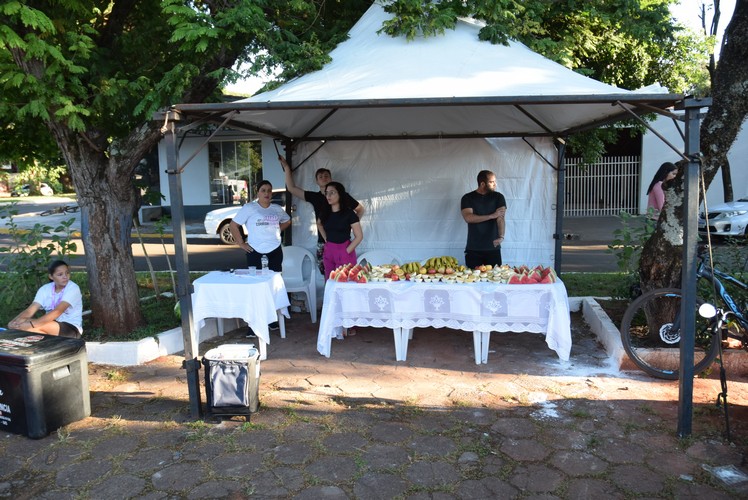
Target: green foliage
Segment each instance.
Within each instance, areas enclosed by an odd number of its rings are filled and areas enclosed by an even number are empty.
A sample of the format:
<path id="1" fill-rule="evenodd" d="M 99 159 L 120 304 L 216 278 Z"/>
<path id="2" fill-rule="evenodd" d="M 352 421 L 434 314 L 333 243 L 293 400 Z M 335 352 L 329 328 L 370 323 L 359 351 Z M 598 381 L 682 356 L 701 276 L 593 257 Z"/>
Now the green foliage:
<path id="1" fill-rule="evenodd" d="M 42 182 L 46 183 L 52 188 L 55 193 L 61 193 L 65 192 L 66 188 L 62 181 L 67 175 L 67 169 L 64 165 L 60 165 L 52 167 L 47 167 L 40 164 L 34 164 L 21 170 L 15 178 L 15 185 L 29 184 L 31 187 L 31 195 L 39 195 L 40 191 L 40 186 Z"/>
<path id="2" fill-rule="evenodd" d="M 62 220 L 57 226 L 53 226 L 37 223 L 30 229 L 21 229 L 15 221 L 18 211 L 17 203 L 0 204 L 0 220 L 7 229 L 12 243 L 8 246 L 0 247 L 0 253 L 4 254 L 0 260 L 0 268 L 12 270 L 12 275 L 25 278 L 38 277 L 40 271 L 45 269 L 50 262 L 55 259 L 65 259 L 77 250 L 77 244 L 72 240 L 74 219 Z"/>
<path id="3" fill-rule="evenodd" d="M 714 267 L 731 275 L 743 283 L 748 283 L 748 249 L 744 239 L 727 238 L 724 242 L 720 242 L 719 246 L 713 247 L 712 255 Z M 739 305 L 748 309 L 748 292 L 727 282 L 722 280 L 728 292 Z M 704 280 L 699 280 L 697 284 L 699 288 L 698 295 L 704 299 L 711 302 L 717 300 L 715 296 L 715 291 L 712 285 Z"/>
<path id="4" fill-rule="evenodd" d="M 630 283 L 630 277 L 624 273 L 563 273 L 561 278 L 570 297 L 582 297 L 586 296 L 599 297 L 616 297 L 620 295 L 620 290 L 626 289 Z"/>
<path id="5" fill-rule="evenodd" d="M 19 296 L 26 298 L 24 307 L 30 303 L 38 287 L 47 281 L 46 268 L 52 260 L 59 259 L 64 260 L 78 249 L 72 238 L 74 219 L 60 221 L 59 225 L 55 226 L 36 224 L 30 229 L 21 229 L 14 219 L 18 214 L 17 202 L 6 204 L 0 204 L 0 222 L 7 228 L 11 243 L 7 246 L 0 247 L 0 268 L 6 271 L 0 275 L 0 306 L 5 307 L 16 302 Z"/>
<path id="6" fill-rule="evenodd" d="M 128 220 L 138 201 L 131 179 L 139 162 L 162 138 L 158 126 L 152 120 L 154 112 L 176 102 L 200 102 L 221 100 L 220 85 L 239 76 L 232 68 L 246 65 L 252 70 L 284 68 L 283 78 L 320 67 L 332 47 L 344 38 L 348 28 L 370 4 L 362 0 L 340 0 L 331 10 L 313 0 L 246 0 L 227 2 L 171 0 L 71 0 L 64 2 L 8 2 L 0 3 L 0 123 L 4 123 L 0 140 L 0 158 L 32 158 L 54 144 L 67 163 L 81 203 L 111 220 Z M 127 322 L 120 314 L 104 319 L 109 330 L 119 332 L 140 319 L 139 304 L 133 302 L 134 281 L 127 279 L 111 284 L 113 273 L 102 272 L 91 278 L 96 287 L 111 289 L 113 293 L 94 297 L 94 301 L 109 300 L 111 304 L 95 304 L 104 308 L 128 307 Z M 104 241 L 104 233 L 92 232 L 86 240 L 86 253 L 119 268 L 130 268 L 133 263 L 122 260 L 126 238 Z M 107 201 L 103 196 L 117 197 Z"/>
<path id="7" fill-rule="evenodd" d="M 618 269 L 628 277 L 628 286 L 618 290 L 615 296 L 621 296 L 625 297 L 630 295 L 629 288 L 633 286 L 638 286 L 639 280 L 638 270 L 641 253 L 644 246 L 654 232 L 656 227 L 651 208 L 645 216 L 635 216 L 622 211 L 619 215 L 622 227 L 613 231 L 614 239 L 608 246 L 607 252 L 616 255 Z"/>
<path id="8" fill-rule="evenodd" d="M 639 267 L 639 260 L 643 246 L 653 233 L 655 228 L 655 222 L 652 217 L 652 212 L 648 212 L 647 216 L 637 216 L 629 214 L 625 212 L 618 214 L 621 221 L 622 227 L 613 231 L 614 239 L 608 246 L 607 252 L 615 255 L 617 260 L 617 265 L 620 271 L 632 275 L 636 273 Z"/>

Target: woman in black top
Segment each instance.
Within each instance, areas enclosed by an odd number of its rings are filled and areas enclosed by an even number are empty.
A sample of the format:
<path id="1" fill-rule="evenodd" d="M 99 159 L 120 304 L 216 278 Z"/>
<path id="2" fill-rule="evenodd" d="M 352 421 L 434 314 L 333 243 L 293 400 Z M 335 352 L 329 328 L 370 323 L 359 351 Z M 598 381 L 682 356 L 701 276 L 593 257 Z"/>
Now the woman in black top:
<path id="1" fill-rule="evenodd" d="M 358 215 L 354 212 L 353 207 L 346 206 L 340 201 L 346 199 L 346 192 L 344 187 L 341 183 L 332 181 L 325 186 L 325 196 L 329 205 L 317 220 L 317 224 L 319 232 L 325 240 L 324 259 L 325 276 L 329 278 L 331 271 L 341 265 L 348 263 L 355 264 L 357 259 L 355 250 L 364 238 Z M 351 231 L 354 235 L 351 241 Z"/>

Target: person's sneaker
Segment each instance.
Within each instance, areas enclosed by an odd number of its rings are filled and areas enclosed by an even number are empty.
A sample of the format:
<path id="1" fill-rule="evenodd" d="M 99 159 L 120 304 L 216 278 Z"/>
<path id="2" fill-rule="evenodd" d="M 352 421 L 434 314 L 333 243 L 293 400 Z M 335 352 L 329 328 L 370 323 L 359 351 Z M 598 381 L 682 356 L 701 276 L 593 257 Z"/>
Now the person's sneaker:
<path id="1" fill-rule="evenodd" d="M 268 325 L 270 330 L 272 331 L 279 330 L 279 324 L 276 320 L 276 322 L 273 322 Z"/>
<path id="2" fill-rule="evenodd" d="M 255 338 L 257 337 L 255 333 L 251 327 L 248 327 L 247 331 L 246 338 Z"/>

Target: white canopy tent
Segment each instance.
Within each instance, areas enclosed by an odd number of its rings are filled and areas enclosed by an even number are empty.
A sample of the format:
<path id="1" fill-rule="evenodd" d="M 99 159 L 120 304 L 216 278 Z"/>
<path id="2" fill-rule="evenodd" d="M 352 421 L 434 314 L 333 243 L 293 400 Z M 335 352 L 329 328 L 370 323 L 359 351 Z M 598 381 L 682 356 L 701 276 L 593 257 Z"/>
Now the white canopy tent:
<path id="1" fill-rule="evenodd" d="M 554 264 L 559 243 L 553 236 L 560 232 L 557 187 L 558 150 L 551 139 L 628 117 L 671 106 L 682 97 L 655 91 L 634 93 L 584 77 L 537 54 L 515 41 L 503 47 L 478 40 L 479 22 L 460 19 L 456 28 L 440 36 L 413 40 L 376 33 L 390 15 L 376 2 L 350 31 L 350 38 L 329 54 L 333 60 L 322 69 L 289 82 L 276 89 L 238 102 L 214 104 L 180 104 L 174 108 L 186 119 L 222 123 L 234 129 L 263 134 L 283 142 L 292 165 L 304 164 L 294 174 L 297 185 L 315 191 L 314 170 L 326 166 L 368 210 L 363 221 L 365 239 L 361 249 L 387 248 L 398 253 L 405 260 L 417 260 L 437 254 L 461 256 L 467 230 L 458 209 L 461 195 L 475 188 L 477 171 L 488 169 L 497 173 L 498 189 L 505 194 L 509 208 L 504 260 L 513 264 Z M 298 210 L 294 219 L 293 244 L 313 248 L 316 231 L 310 206 L 295 201 Z M 265 156 L 265 168 L 273 168 L 272 157 Z"/>
<path id="2" fill-rule="evenodd" d="M 464 223 L 459 223 L 459 195 L 475 187 L 475 177 L 481 168 L 495 170 L 499 187 L 508 197 L 507 261 L 545 262 L 552 257 L 559 264 L 563 195 L 563 147 L 555 148 L 567 135 L 637 115 L 663 111 L 678 104 L 685 106 L 687 167 L 685 204 L 688 214 L 695 214 L 698 206 L 698 109 L 708 103 L 654 90 L 628 91 L 594 81 L 543 58 L 518 42 L 500 47 L 478 39 L 479 24 L 465 19 L 441 36 L 411 41 L 376 33 L 389 15 L 376 2 L 350 31 L 350 38 L 331 52 L 332 61 L 318 71 L 289 82 L 275 90 L 242 101 L 213 104 L 179 104 L 155 119 L 164 122 L 177 253 L 180 304 L 182 308 L 188 374 L 193 416 L 199 399 L 193 344 L 189 347 L 192 325 L 181 188 L 176 135 L 201 123 L 212 123 L 281 140 L 292 165 L 303 164 L 295 179 L 303 187 L 313 190 L 312 173 L 317 166 L 327 166 L 369 209 L 365 226 L 365 245 L 391 249 L 398 244 L 406 259 L 424 254 L 457 253 L 464 240 Z M 684 238 L 684 305 L 695 305 L 695 217 L 688 216 Z M 678 435 L 690 435 L 693 368 L 683 365 Z M 299 201 L 294 230 L 305 247 L 312 243 L 309 215 Z M 694 310 L 684 308 L 682 345 L 693 345 Z M 555 241 L 554 257 L 548 256 L 549 241 Z M 688 347 L 681 354 L 687 360 Z"/>

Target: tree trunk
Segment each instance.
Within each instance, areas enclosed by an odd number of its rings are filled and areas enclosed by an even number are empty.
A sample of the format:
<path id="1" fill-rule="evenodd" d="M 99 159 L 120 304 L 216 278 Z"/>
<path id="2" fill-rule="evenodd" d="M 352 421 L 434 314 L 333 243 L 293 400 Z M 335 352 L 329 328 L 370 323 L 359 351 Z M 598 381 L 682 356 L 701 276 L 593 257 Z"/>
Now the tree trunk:
<path id="1" fill-rule="evenodd" d="M 748 1 L 738 0 L 733 16 L 725 32 L 725 40 L 718 65 L 715 70 L 712 84 L 713 102 L 707 113 L 700 130 L 704 191 L 707 189 L 719 169 L 728 165 L 727 154 L 734 142 L 748 113 L 748 65 L 744 63 L 748 58 Z M 681 167 L 679 175 L 671 182 L 672 186 L 665 189 L 666 201 L 655 232 L 642 250 L 639 269 L 643 292 L 656 287 L 681 286 L 683 219 L 683 196 L 682 173 L 685 168 Z"/>
<path id="2" fill-rule="evenodd" d="M 655 231 L 651 238 L 645 243 L 641 254 L 639 271 L 642 293 L 655 288 L 672 287 L 680 287 L 680 273 L 682 265 L 683 223 L 683 164 L 679 164 L 679 174 L 666 186 L 662 186 L 665 193 L 665 203 L 659 217 Z"/>
<path id="3" fill-rule="evenodd" d="M 86 265 L 88 271 L 93 323 L 95 327 L 102 327 L 109 335 L 127 334 L 144 323 L 139 299 L 131 248 L 131 240 L 133 200 L 122 199 L 113 195 L 103 196 L 105 187 L 109 183 L 98 183 L 103 193 L 93 204 L 87 199 L 81 213 L 82 219 L 82 238 L 86 256 Z M 132 182 L 129 177 L 120 181 L 126 184 Z M 108 304 L 116 304 L 109 308 Z"/>
<path id="4" fill-rule="evenodd" d="M 137 198 L 132 178 L 136 164 L 147 150 L 157 144 L 159 136 L 158 131 L 145 128 L 133 132 L 124 140 L 111 145 L 90 135 L 85 136 L 71 131 L 65 126 L 52 122 L 49 126 L 69 166 L 81 208 L 81 230 L 89 280 L 93 325 L 104 329 L 110 335 L 115 336 L 128 334 L 144 323 L 138 292 L 131 247 L 132 243 L 133 214 L 137 209 Z M 117 155 L 112 151 L 124 151 L 127 155 Z"/>

